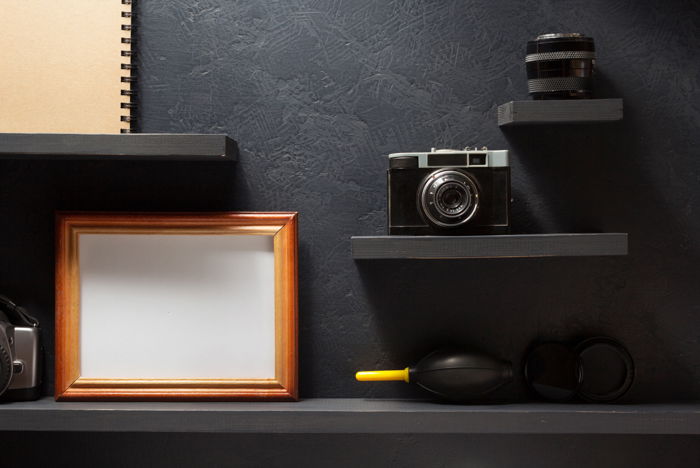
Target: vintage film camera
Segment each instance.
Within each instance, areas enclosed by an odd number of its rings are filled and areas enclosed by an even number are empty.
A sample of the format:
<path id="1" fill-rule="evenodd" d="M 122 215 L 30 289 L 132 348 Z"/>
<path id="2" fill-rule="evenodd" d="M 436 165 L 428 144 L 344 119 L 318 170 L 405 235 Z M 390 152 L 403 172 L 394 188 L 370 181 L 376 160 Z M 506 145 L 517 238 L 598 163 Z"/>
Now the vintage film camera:
<path id="1" fill-rule="evenodd" d="M 0 400 L 7 401 L 36 400 L 40 395 L 42 358 L 41 353 L 39 326 L 38 321 L 26 313 L 24 309 L 18 306 L 4 296 L 0 296 Z"/>
<path id="2" fill-rule="evenodd" d="M 427 153 L 394 153 L 389 155 L 390 167 L 388 171 L 388 215 L 389 235 L 444 235 L 503 234 L 508 232 L 511 194 L 510 179 L 510 170 L 507 150 L 491 151 L 486 148 L 479 149 L 467 147 L 463 150 L 433 149 Z"/>

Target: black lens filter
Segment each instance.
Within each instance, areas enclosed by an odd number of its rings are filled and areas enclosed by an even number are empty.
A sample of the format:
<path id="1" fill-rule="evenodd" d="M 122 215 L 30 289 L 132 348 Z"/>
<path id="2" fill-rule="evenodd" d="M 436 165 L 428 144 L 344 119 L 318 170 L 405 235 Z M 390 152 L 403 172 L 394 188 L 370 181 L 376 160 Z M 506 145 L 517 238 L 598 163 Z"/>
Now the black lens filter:
<path id="1" fill-rule="evenodd" d="M 525 379 L 530 388 L 542 398 L 552 401 L 567 401 L 576 396 L 584 400 L 594 402 L 609 402 L 618 399 L 628 391 L 634 378 L 634 363 L 628 351 L 617 341 L 606 337 L 597 337 L 583 341 L 573 348 L 562 343 L 550 342 L 541 343 L 532 347 L 526 358 L 524 369 Z"/>
<path id="2" fill-rule="evenodd" d="M 546 342 L 534 346 L 528 355 L 524 369 L 526 381 L 533 391 L 547 400 L 558 401 L 565 401 L 574 397 L 580 386 L 580 366 L 578 357 L 574 351 L 564 344 L 552 342 Z"/>
<path id="3" fill-rule="evenodd" d="M 604 402 L 616 400 L 628 391 L 634 378 L 634 364 L 629 352 L 618 342 L 606 337 L 598 337 L 586 340 L 579 344 L 576 348 L 580 363 L 582 376 L 582 382 L 578 394 L 581 398 L 593 402 Z"/>

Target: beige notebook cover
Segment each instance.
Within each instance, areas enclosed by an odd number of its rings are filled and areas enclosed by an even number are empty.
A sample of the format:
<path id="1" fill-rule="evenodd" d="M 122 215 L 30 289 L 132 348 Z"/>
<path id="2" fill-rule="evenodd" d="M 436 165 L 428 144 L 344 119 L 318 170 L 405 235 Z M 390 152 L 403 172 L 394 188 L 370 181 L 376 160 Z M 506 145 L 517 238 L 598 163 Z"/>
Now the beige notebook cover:
<path id="1" fill-rule="evenodd" d="M 0 0 L 0 132 L 19 133 L 118 133 L 130 130 L 130 82 L 122 82 L 122 77 L 130 77 L 131 0 Z"/>

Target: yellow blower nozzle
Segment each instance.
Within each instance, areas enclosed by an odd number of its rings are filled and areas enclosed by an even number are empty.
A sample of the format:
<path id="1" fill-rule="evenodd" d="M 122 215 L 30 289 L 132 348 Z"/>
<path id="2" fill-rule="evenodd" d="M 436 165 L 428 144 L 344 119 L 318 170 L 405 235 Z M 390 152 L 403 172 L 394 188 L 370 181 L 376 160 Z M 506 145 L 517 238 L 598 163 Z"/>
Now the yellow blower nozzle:
<path id="1" fill-rule="evenodd" d="M 361 381 L 400 381 L 409 382 L 409 367 L 401 370 L 390 370 L 368 371 L 361 371 L 356 373 L 356 380 Z"/>

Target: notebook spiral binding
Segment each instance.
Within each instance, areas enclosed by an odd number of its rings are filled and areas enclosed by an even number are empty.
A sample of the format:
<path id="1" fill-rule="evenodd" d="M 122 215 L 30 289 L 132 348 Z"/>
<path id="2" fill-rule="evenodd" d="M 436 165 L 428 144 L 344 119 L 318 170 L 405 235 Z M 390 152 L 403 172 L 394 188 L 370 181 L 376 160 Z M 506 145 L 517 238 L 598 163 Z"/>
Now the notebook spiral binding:
<path id="1" fill-rule="evenodd" d="M 121 96 L 125 96 L 125 102 L 120 102 L 120 108 L 128 110 L 128 115 L 121 115 L 120 119 L 126 126 L 120 129 L 120 133 L 131 133 L 135 130 L 133 128 L 134 118 L 131 112 L 135 109 L 133 83 L 136 81 L 135 73 L 135 69 L 131 62 L 133 55 L 133 44 L 131 35 L 133 30 L 133 8 L 134 0 L 121 0 L 122 5 L 126 7 L 121 13 L 124 22 L 121 26 L 122 31 L 128 32 L 128 37 L 122 37 L 121 42 L 124 48 L 121 51 L 121 56 L 128 58 L 129 63 L 121 63 L 121 69 L 125 72 L 120 81 L 124 87 L 121 91 Z"/>

